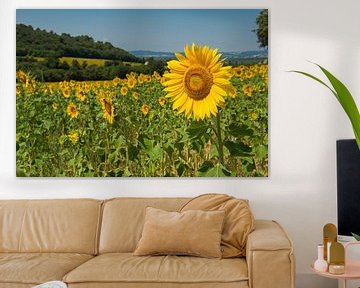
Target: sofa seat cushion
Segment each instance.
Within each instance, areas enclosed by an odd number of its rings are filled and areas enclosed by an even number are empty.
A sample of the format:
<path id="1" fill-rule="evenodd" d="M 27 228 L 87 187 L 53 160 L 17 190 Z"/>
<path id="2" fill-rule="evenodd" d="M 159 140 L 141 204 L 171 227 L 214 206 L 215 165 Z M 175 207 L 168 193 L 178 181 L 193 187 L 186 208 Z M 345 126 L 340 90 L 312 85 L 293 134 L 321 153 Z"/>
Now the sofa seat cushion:
<path id="1" fill-rule="evenodd" d="M 98 256 L 78 267 L 64 277 L 64 281 L 71 284 L 82 283 L 98 283 L 105 282 L 112 283 L 121 282 L 130 284 L 133 283 L 144 284 L 143 288 L 150 283 L 158 283 L 158 288 L 161 283 L 208 283 L 232 283 L 237 282 L 243 282 L 247 285 L 248 276 L 247 265 L 244 259 L 209 259 L 197 257 L 181 256 L 135 256 L 130 253 L 111 253 Z M 193 287 L 201 287 L 196 285 Z"/>
<path id="2" fill-rule="evenodd" d="M 5 283 L 32 284 L 38 284 L 49 281 L 56 280 L 62 280 L 63 276 L 78 266 L 92 258 L 93 256 L 85 254 L 59 253 L 0 253 L 0 286 Z"/>

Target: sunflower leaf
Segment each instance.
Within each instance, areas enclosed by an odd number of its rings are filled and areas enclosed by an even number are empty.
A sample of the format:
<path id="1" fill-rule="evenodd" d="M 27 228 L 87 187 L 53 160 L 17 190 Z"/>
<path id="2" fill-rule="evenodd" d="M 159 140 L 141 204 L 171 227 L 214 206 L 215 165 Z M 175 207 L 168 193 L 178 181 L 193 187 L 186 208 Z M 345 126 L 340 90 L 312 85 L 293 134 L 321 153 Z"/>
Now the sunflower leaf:
<path id="1" fill-rule="evenodd" d="M 129 145 L 128 150 L 128 154 L 129 160 L 133 161 L 136 160 L 137 157 L 140 151 L 139 147 L 133 145 Z"/>
<path id="2" fill-rule="evenodd" d="M 241 125 L 234 123 L 232 123 L 229 127 L 229 132 L 232 136 L 236 137 L 249 136 L 253 136 L 254 132 L 249 126 L 243 124 Z"/>
<path id="3" fill-rule="evenodd" d="M 204 123 L 206 122 L 198 121 L 199 122 L 194 121 L 186 130 L 186 132 L 190 140 L 191 139 L 199 138 L 204 135 L 205 135 L 208 128 L 208 125 Z"/>
<path id="4" fill-rule="evenodd" d="M 241 143 L 238 143 L 230 141 L 225 141 L 224 145 L 225 145 L 228 150 L 229 150 L 231 157 L 248 157 L 254 155 L 250 152 L 252 151 L 252 148 L 240 142 Z"/>
<path id="5" fill-rule="evenodd" d="M 265 159 L 268 155 L 268 149 L 267 145 L 258 145 L 255 150 L 255 152 L 256 156 L 260 159 Z"/>
<path id="6" fill-rule="evenodd" d="M 155 140 L 151 140 L 146 138 L 144 138 L 142 143 L 143 149 L 152 160 L 156 160 L 161 158 L 162 154 L 162 150 L 159 144 L 155 144 Z"/>
<path id="7" fill-rule="evenodd" d="M 228 171 L 224 166 L 219 163 L 214 166 L 212 163 L 212 168 L 210 164 L 209 168 L 205 171 L 207 172 L 201 172 L 199 169 L 198 173 L 198 176 L 205 177 L 224 177 L 231 176 L 231 172 Z"/>
<path id="8" fill-rule="evenodd" d="M 214 164 L 210 161 L 204 161 L 203 165 L 198 169 L 198 173 L 199 172 L 203 173 L 208 171 L 210 169 L 214 167 Z"/>

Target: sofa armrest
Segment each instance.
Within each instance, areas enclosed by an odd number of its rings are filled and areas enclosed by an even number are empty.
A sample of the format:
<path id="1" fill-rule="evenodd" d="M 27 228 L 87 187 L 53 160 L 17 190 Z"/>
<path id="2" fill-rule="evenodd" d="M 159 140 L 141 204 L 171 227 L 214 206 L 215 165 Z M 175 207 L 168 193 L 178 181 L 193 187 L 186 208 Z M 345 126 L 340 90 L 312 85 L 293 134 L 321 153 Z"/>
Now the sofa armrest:
<path id="1" fill-rule="evenodd" d="M 295 286 L 294 280 L 295 268 L 295 262 L 293 252 L 293 246 L 291 241 L 282 227 L 277 222 L 268 220 L 255 220 L 255 229 L 248 237 L 246 251 L 246 258 L 248 267 L 249 281 L 249 288 L 267 288 L 271 287 L 282 288 L 294 288 Z"/>

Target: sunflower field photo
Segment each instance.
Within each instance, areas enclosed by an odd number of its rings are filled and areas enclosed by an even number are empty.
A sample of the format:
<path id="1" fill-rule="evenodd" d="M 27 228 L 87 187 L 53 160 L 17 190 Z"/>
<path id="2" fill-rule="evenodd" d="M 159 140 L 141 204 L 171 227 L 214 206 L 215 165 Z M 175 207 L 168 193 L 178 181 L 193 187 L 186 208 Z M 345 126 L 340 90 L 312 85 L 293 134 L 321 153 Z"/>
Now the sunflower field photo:
<path id="1" fill-rule="evenodd" d="M 16 173 L 17 177 L 267 177 L 269 172 L 268 138 L 268 10 L 254 9 L 78 9 L 18 9 L 16 15 Z"/>

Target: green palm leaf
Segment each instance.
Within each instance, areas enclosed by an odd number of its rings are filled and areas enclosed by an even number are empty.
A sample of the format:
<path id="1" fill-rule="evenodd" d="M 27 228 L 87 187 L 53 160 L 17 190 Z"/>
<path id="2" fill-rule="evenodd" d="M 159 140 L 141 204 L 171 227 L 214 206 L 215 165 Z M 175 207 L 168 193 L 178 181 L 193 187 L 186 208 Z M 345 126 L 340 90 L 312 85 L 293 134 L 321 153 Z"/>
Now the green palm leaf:
<path id="1" fill-rule="evenodd" d="M 351 233 L 354 238 L 358 241 L 360 241 L 360 235 L 354 234 L 356 233 Z"/>
<path id="2" fill-rule="evenodd" d="M 352 126 L 359 150 L 360 150 L 360 114 L 357 107 L 355 102 L 351 94 L 344 84 L 328 71 L 325 68 L 315 63 L 313 63 L 319 67 L 331 83 L 332 87 L 331 87 L 318 78 L 308 73 L 300 71 L 289 71 L 304 75 L 320 83 L 329 89 L 335 96 L 343 108 L 349 119 L 352 125 Z"/>

